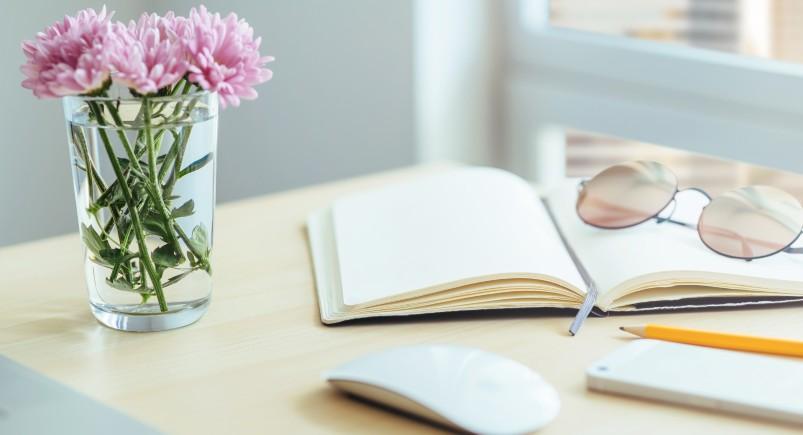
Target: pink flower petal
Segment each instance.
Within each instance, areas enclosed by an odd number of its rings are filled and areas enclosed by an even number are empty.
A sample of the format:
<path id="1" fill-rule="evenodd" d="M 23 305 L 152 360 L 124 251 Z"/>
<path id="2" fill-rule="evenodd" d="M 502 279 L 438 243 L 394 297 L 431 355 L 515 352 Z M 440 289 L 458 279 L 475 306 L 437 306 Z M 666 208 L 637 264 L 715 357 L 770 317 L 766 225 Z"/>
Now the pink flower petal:
<path id="1" fill-rule="evenodd" d="M 112 79 L 122 85 L 133 89 L 142 94 L 154 93 L 176 82 L 188 71 L 187 67 L 185 47 L 178 39 L 177 30 L 182 21 L 169 12 L 163 17 L 153 14 L 143 14 L 137 22 L 131 21 L 127 27 L 120 25 L 114 29 L 119 36 L 119 43 L 110 55 L 115 72 Z"/>
<path id="2" fill-rule="evenodd" d="M 107 14 L 104 6 L 99 13 L 90 8 L 78 12 L 75 17 L 68 16 L 37 34 L 34 40 L 22 42 L 22 49 L 27 61 L 21 70 L 26 77 L 22 83 L 23 87 L 31 89 L 36 96 L 42 98 L 51 98 L 69 95 L 83 94 L 100 88 L 108 77 L 110 71 L 107 53 L 107 48 L 114 43 L 115 38 L 111 31 L 110 19 L 112 14 Z"/>
<path id="3" fill-rule="evenodd" d="M 254 38 L 253 28 L 244 20 L 238 18 L 236 14 L 230 13 L 224 18 L 218 13 L 211 13 L 203 6 L 192 9 L 186 21 L 176 28 L 188 56 L 189 79 L 206 90 L 219 92 L 221 105 L 224 109 L 227 105 L 238 106 L 241 98 L 252 99 L 258 95 L 252 87 L 268 80 L 272 77 L 272 72 L 263 66 L 274 58 L 260 55 L 259 50 L 261 38 Z"/>

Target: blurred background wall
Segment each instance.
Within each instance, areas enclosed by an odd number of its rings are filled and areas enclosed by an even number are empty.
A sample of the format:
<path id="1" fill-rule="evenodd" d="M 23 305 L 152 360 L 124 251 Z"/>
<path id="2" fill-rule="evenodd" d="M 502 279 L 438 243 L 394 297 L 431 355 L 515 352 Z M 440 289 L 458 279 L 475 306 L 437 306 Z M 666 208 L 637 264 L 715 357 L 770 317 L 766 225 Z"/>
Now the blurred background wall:
<path id="1" fill-rule="evenodd" d="M 275 56 L 273 80 L 258 87 L 260 98 L 220 113 L 218 167 L 218 198 L 220 202 L 411 164 L 416 160 L 414 114 L 413 3 L 405 1 L 379 2 L 368 0 L 281 0 L 259 1 L 237 0 L 204 0 L 210 11 L 235 12 L 247 19 L 263 39 L 263 53 Z M 0 246 L 77 230 L 65 130 L 60 100 L 38 100 L 19 85 L 23 77 L 18 68 L 25 59 L 18 44 L 53 22 L 84 7 L 115 9 L 117 19 L 129 20 L 146 11 L 162 12 L 171 9 L 183 15 L 199 1 L 66 0 L 45 2 L 4 0 L 0 22 L 2 37 L 0 48 L 6 60 L 0 65 L 0 97 L 3 101 L 0 132 Z"/>

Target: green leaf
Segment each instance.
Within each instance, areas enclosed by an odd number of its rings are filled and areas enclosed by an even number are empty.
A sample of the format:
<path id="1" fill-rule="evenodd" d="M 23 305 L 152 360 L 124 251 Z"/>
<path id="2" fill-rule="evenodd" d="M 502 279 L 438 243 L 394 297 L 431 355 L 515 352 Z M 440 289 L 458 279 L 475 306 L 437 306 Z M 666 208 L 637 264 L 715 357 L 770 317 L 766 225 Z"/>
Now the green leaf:
<path id="1" fill-rule="evenodd" d="M 111 286 L 116 289 L 121 290 L 130 291 L 134 291 L 134 287 L 129 283 L 125 280 L 117 279 L 113 281 L 107 278 L 106 280 L 107 284 Z"/>
<path id="2" fill-rule="evenodd" d="M 120 263 L 127 262 L 139 256 L 135 253 L 124 252 L 120 249 L 116 248 L 111 249 L 104 249 L 99 252 L 99 256 L 108 262 L 113 265 Z"/>
<path id="3" fill-rule="evenodd" d="M 190 199 L 179 207 L 173 210 L 171 214 L 173 218 L 177 218 L 191 216 L 194 212 L 194 200 Z"/>
<path id="4" fill-rule="evenodd" d="M 111 248 L 107 249 L 103 249 L 100 251 L 98 256 L 102 258 L 112 264 L 121 261 L 124 256 L 122 251 L 117 248 Z"/>
<path id="5" fill-rule="evenodd" d="M 112 184 L 108 186 L 106 190 L 97 198 L 96 203 L 100 206 L 105 207 L 111 204 L 124 201 L 124 198 L 118 182 L 116 179 Z"/>
<path id="6" fill-rule="evenodd" d="M 131 225 L 131 218 L 128 216 L 120 216 L 120 218 L 118 222 L 117 221 L 117 225 L 121 233 L 126 234 L 128 231 Z M 133 235 L 130 237 L 134 237 Z"/>
<path id="7" fill-rule="evenodd" d="M 148 180 L 146 175 L 138 169 L 135 167 L 131 166 L 127 168 L 128 172 L 135 178 L 143 181 L 147 181 Z"/>
<path id="8" fill-rule="evenodd" d="M 89 260 L 98 265 L 102 266 L 106 268 L 111 269 L 113 268 L 113 266 L 100 257 L 93 255 L 89 256 Z"/>
<path id="9" fill-rule="evenodd" d="M 145 230 L 149 233 L 163 238 L 167 238 L 167 230 L 164 226 L 161 217 L 157 212 L 151 211 L 144 215 L 142 219 L 142 224 Z"/>
<path id="10" fill-rule="evenodd" d="M 139 202 L 147 197 L 148 193 L 145 183 L 141 182 L 138 179 L 136 182 L 132 183 L 130 187 L 132 192 L 133 197 L 136 199 L 136 202 Z"/>
<path id="11" fill-rule="evenodd" d="M 118 290 L 133 292 L 143 294 L 147 294 L 151 291 L 149 289 L 142 287 L 133 287 L 131 283 L 123 279 L 117 279 L 112 281 L 107 278 L 106 283 L 110 286 Z"/>
<path id="12" fill-rule="evenodd" d="M 101 252 L 106 249 L 110 249 L 111 248 L 108 241 L 104 240 L 94 227 L 83 224 L 81 226 L 81 233 L 84 244 L 96 257 L 102 258 Z"/>
<path id="13" fill-rule="evenodd" d="M 208 255 L 209 250 L 208 245 L 208 235 L 205 226 L 201 223 L 193 229 L 191 237 L 189 241 L 194 251 L 202 255 L 201 259 L 205 259 Z"/>
<path id="14" fill-rule="evenodd" d="M 204 156 L 197 160 L 193 162 L 179 172 L 179 178 L 183 177 L 202 168 L 212 161 L 214 154 L 210 152 Z"/>
<path id="15" fill-rule="evenodd" d="M 167 268 L 174 267 L 182 263 L 183 259 L 180 254 L 175 251 L 171 245 L 164 245 L 155 249 L 152 254 L 153 262 L 157 265 L 162 266 Z"/>
<path id="16" fill-rule="evenodd" d="M 92 215 L 96 215 L 103 207 L 97 203 L 93 201 L 87 208 L 87 212 Z"/>
<path id="17" fill-rule="evenodd" d="M 130 164 L 130 160 L 122 157 L 118 157 L 118 161 L 119 161 L 123 169 L 127 169 Z M 166 154 L 162 155 L 156 157 L 156 164 L 160 164 L 166 159 Z M 146 167 L 150 165 L 147 161 L 139 160 L 139 167 Z"/>
<path id="18" fill-rule="evenodd" d="M 192 269 L 172 277 L 165 282 L 162 287 L 164 288 L 173 285 L 177 283 L 183 279 L 194 271 L 194 269 Z"/>

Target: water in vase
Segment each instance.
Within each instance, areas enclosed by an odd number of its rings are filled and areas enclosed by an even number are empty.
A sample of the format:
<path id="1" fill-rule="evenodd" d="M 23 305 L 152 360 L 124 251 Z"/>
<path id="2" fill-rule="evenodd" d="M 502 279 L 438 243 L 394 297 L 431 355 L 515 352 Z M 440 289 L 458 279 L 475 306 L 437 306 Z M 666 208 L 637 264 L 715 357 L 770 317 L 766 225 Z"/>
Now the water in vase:
<path id="1" fill-rule="evenodd" d="M 156 99 L 139 104 L 102 101 L 78 101 L 69 107 L 65 102 L 79 224 L 84 247 L 87 285 L 93 312 L 101 322 L 120 329 L 135 330 L 169 329 L 197 320 L 205 311 L 212 289 L 212 249 L 215 195 L 215 159 L 217 132 L 216 106 L 201 99 L 177 101 Z"/>

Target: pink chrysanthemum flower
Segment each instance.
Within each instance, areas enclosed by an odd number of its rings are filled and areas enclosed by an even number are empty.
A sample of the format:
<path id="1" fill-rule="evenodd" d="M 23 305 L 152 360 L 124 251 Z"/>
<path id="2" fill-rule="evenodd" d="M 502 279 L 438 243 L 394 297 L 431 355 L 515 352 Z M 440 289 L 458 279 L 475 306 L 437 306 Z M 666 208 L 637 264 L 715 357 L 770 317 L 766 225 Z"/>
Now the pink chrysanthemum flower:
<path id="1" fill-rule="evenodd" d="M 110 19 L 112 14 L 107 14 L 104 6 L 99 13 L 90 8 L 80 11 L 75 17 L 67 16 L 61 22 L 57 22 L 38 34 L 35 40 L 22 42 L 22 48 L 27 60 L 21 69 L 26 78 L 22 83 L 23 88 L 31 89 L 38 98 L 47 98 L 92 93 L 103 88 L 106 84 L 110 74 L 107 48 L 114 43 L 114 36 L 111 31 Z"/>
<path id="2" fill-rule="evenodd" d="M 192 8 L 188 19 L 177 24 L 177 30 L 182 40 L 189 59 L 188 72 L 190 81 L 197 84 L 204 89 L 218 92 L 223 108 L 230 104 L 237 107 L 242 99 L 256 99 L 257 93 L 253 86 L 266 81 L 272 77 L 272 71 L 263 66 L 273 60 L 272 56 L 260 56 L 259 50 L 261 38 L 254 39 L 253 29 L 245 20 L 239 19 L 234 12 L 223 18 L 217 13 L 212 14 L 202 5 L 199 9 Z"/>
<path id="3" fill-rule="evenodd" d="M 111 55 L 112 63 L 115 70 L 113 80 L 141 94 L 152 94 L 167 86 L 174 84 L 187 72 L 187 63 L 185 59 L 183 46 L 177 40 L 174 27 L 177 19 L 170 11 L 164 18 L 154 14 L 143 14 L 137 22 L 131 21 L 127 28 L 119 23 L 114 29 L 120 36 L 121 43 Z"/>

